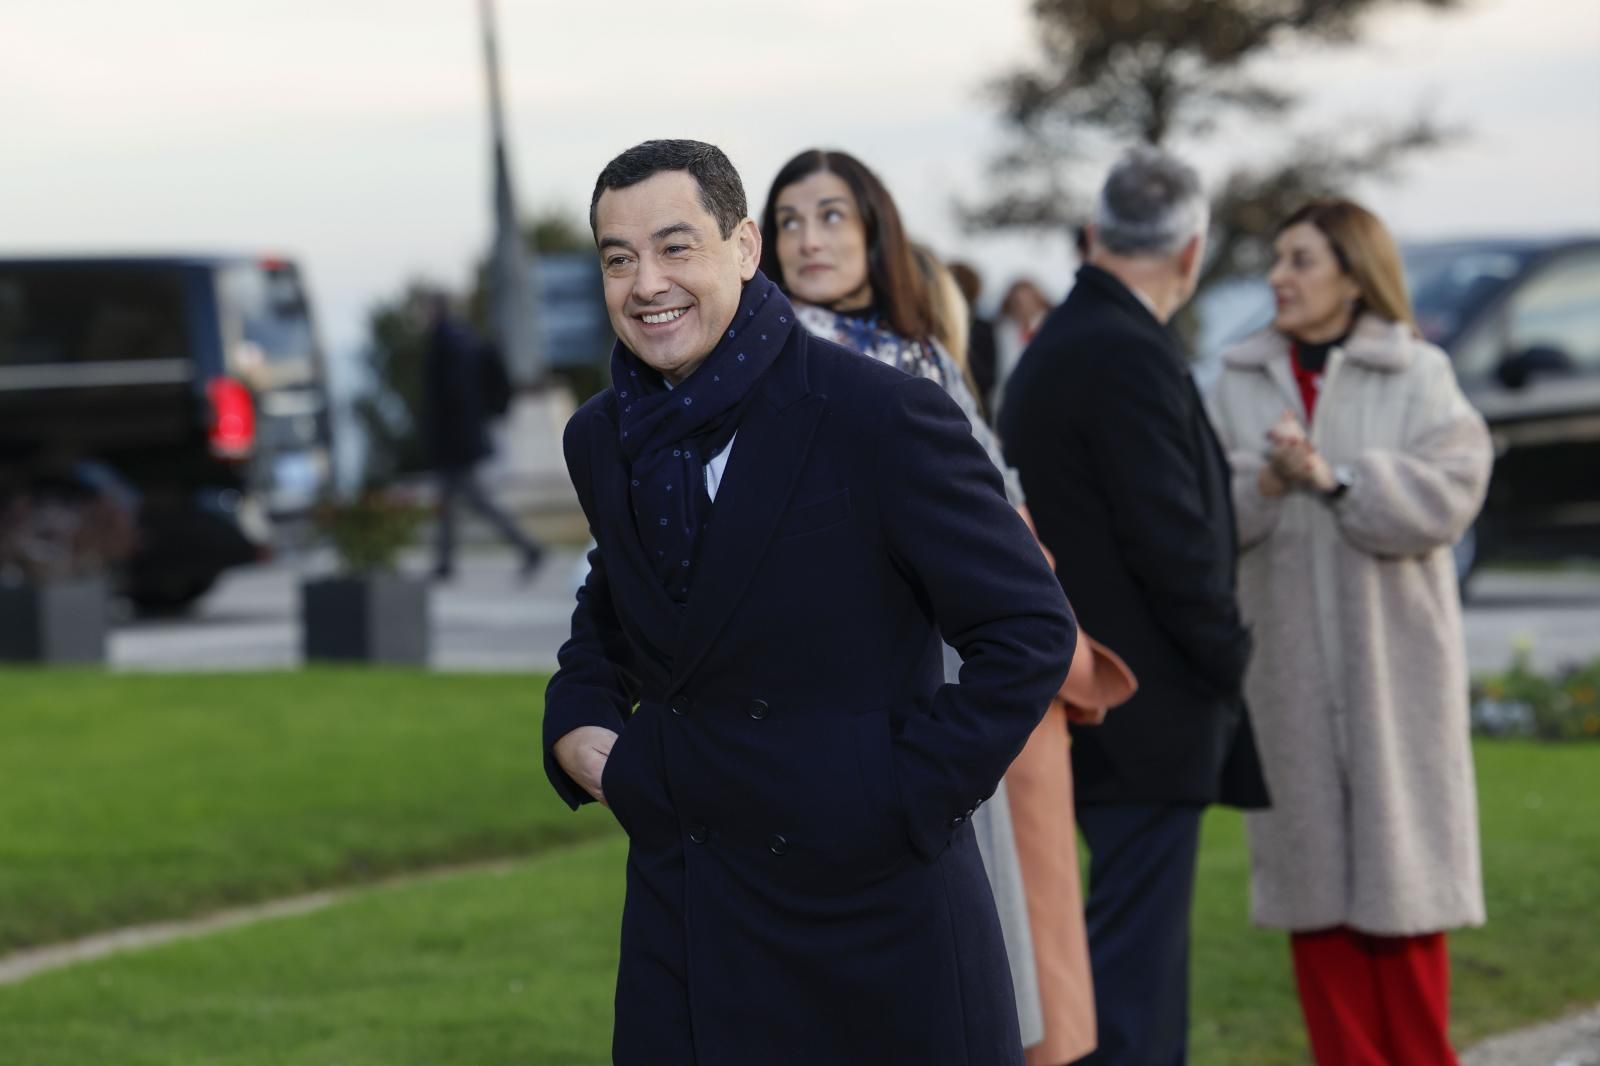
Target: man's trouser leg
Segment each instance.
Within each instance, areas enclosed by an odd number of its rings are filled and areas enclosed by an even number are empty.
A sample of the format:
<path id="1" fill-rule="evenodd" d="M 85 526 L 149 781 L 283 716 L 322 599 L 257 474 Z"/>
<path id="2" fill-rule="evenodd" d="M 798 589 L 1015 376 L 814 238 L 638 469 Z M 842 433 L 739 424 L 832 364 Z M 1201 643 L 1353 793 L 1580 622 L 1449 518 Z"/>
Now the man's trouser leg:
<path id="1" fill-rule="evenodd" d="M 461 488 L 469 505 L 498 531 L 502 537 L 520 551 L 525 560 L 533 560 L 542 554 L 542 548 L 529 537 L 503 509 L 499 507 L 484 489 L 477 473 L 475 470 L 466 472 L 461 482 Z"/>
<path id="2" fill-rule="evenodd" d="M 438 509 L 435 542 L 435 572 L 443 576 L 453 571 L 456 511 L 457 500 L 465 470 L 445 469 L 438 472 Z"/>
<path id="3" fill-rule="evenodd" d="M 1080 1061 L 1097 1066 L 1180 1066 L 1186 1061 L 1187 1043 L 1190 920 L 1202 813 L 1200 806 L 1111 805 L 1079 807 L 1076 815 L 1091 854 L 1089 894 L 1086 915 L 1097 1010 L 1098 1050 Z"/>

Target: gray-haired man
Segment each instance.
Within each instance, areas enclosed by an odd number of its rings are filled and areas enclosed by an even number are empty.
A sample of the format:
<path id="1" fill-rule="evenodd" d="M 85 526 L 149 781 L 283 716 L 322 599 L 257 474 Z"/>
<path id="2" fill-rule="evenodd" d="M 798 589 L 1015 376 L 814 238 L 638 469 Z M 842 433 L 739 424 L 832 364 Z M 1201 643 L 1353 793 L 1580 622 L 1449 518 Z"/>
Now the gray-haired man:
<path id="1" fill-rule="evenodd" d="M 1208 212 L 1197 177 L 1188 166 L 1154 149 L 1140 148 L 1123 157 L 1107 178 L 1089 234 L 1091 254 L 1067 300 L 1049 316 L 1010 379 L 1000 427 L 1008 459 L 1018 470 L 1043 543 L 1057 556 L 1057 573 L 1084 626 L 1125 658 L 1142 683 L 1136 696 L 1093 729 L 1074 730 L 1073 760 L 1078 820 L 1092 853 L 1087 919 L 1100 1048 L 1083 1062 L 1171 1066 L 1186 1057 L 1189 926 L 1201 813 L 1213 801 L 1260 807 L 1266 799 L 1240 692 L 1251 643 L 1235 602 L 1235 544 L 1228 469 L 1168 320 L 1193 294 L 1203 255 Z"/>

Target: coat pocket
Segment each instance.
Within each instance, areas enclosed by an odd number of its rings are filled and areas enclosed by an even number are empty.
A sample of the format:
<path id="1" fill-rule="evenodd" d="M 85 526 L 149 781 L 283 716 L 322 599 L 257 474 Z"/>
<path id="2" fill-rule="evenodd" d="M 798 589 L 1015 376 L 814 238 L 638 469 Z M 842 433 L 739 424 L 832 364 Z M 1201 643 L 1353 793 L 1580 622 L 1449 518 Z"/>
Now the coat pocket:
<path id="1" fill-rule="evenodd" d="M 848 520 L 851 514 L 849 489 L 843 489 L 823 499 L 791 508 L 784 517 L 774 538 L 780 540 L 823 531 Z"/>
<path id="2" fill-rule="evenodd" d="M 613 816 L 626 833 L 631 837 L 632 832 L 620 801 L 627 785 L 618 783 L 622 773 L 618 768 L 624 750 L 628 745 L 626 738 L 635 730 L 631 723 L 619 733 L 602 769 L 600 785 L 607 804 Z"/>
<path id="3" fill-rule="evenodd" d="M 900 798 L 893 765 L 893 739 L 888 711 L 880 711 L 851 717 L 855 732 L 858 767 L 866 808 L 863 812 L 865 827 L 877 846 L 888 856 L 909 854 L 912 850 L 906 815 Z"/>

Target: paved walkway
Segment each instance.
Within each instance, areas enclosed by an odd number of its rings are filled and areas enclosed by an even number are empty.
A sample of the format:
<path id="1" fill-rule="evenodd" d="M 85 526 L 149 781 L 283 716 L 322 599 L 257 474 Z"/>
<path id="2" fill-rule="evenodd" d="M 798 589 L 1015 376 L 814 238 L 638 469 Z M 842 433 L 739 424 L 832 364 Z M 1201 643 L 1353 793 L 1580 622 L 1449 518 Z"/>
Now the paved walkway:
<path id="1" fill-rule="evenodd" d="M 1600 1066 L 1600 1005 L 1592 1009 L 1563 1019 L 1492 1038 L 1479 1044 L 1461 1057 L 1462 1066 Z"/>

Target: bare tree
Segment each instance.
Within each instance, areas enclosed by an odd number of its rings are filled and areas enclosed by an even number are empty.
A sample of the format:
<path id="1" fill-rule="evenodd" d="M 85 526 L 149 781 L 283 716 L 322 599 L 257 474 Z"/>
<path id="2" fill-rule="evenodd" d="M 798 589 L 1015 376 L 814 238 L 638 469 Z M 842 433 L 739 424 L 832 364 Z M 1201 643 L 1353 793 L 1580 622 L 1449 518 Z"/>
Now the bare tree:
<path id="1" fill-rule="evenodd" d="M 1460 8 L 1465 0 L 1034 0 L 1033 10 L 1041 59 L 1003 74 L 993 85 L 1013 142 L 990 166 L 994 194 L 987 201 L 958 207 L 968 229 L 1057 228 L 1069 232 L 1089 216 L 1090 163 L 1103 163 L 1105 146 L 1140 142 L 1176 146 L 1214 138 L 1229 121 L 1252 120 L 1283 127 L 1301 101 L 1297 95 L 1262 78 L 1255 62 L 1296 42 L 1338 46 L 1356 43 L 1367 20 L 1381 10 L 1415 6 L 1444 10 Z M 1293 207 L 1311 196 L 1342 191 L 1358 178 L 1391 176 L 1407 154 L 1439 145 L 1457 134 L 1421 114 L 1404 122 L 1366 122 L 1363 134 L 1302 134 L 1276 159 L 1241 161 L 1222 182 L 1213 204 L 1214 251 L 1206 271 L 1206 281 L 1262 269 L 1272 228 Z"/>

